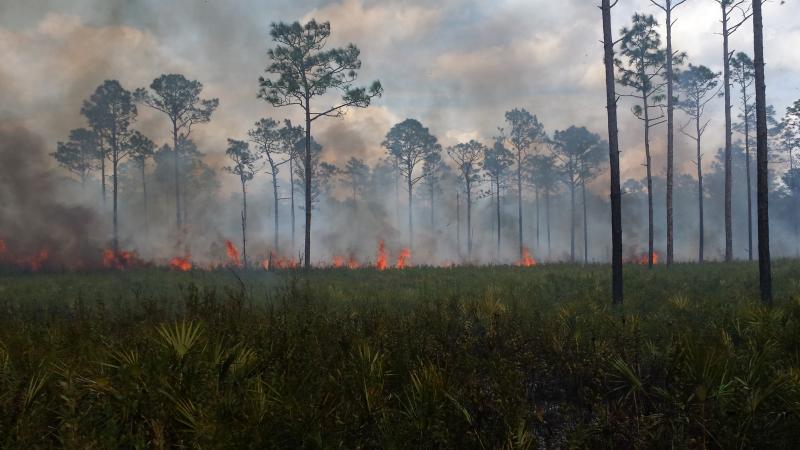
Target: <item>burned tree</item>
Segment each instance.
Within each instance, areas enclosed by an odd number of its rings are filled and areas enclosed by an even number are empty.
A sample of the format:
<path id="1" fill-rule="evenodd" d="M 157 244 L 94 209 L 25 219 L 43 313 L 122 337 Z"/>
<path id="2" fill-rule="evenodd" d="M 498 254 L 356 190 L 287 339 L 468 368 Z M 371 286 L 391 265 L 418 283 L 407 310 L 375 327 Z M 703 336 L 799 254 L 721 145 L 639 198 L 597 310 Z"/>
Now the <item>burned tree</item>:
<path id="1" fill-rule="evenodd" d="M 513 151 L 515 164 L 516 176 L 516 185 L 518 196 L 518 218 L 518 237 L 519 257 L 522 258 L 524 253 L 523 224 L 523 162 L 526 155 L 530 154 L 535 144 L 542 141 L 546 140 L 544 125 L 540 122 L 536 116 L 524 109 L 514 109 L 505 113 L 505 117 L 506 121 L 510 126 L 508 139 Z"/>
<path id="2" fill-rule="evenodd" d="M 136 119 L 137 109 L 130 91 L 125 90 L 117 80 L 107 80 L 101 84 L 83 105 L 82 112 L 88 119 L 93 129 L 98 131 L 104 142 L 108 144 L 106 155 L 111 162 L 112 174 L 113 220 L 113 236 L 112 247 L 115 253 L 119 250 L 118 217 L 118 172 L 119 164 L 130 154 L 131 150 L 128 141 L 131 135 L 130 125 Z"/>
<path id="3" fill-rule="evenodd" d="M 382 145 L 398 164 L 399 172 L 405 179 L 408 195 L 408 215 L 409 247 L 413 248 L 413 187 L 424 177 L 424 173 L 419 173 L 418 168 L 430 154 L 441 152 L 441 147 L 434 136 L 415 119 L 407 119 L 391 127 Z"/>
<path id="4" fill-rule="evenodd" d="M 501 191 L 505 186 L 508 175 L 508 170 L 514 162 L 514 154 L 504 146 L 502 138 L 498 138 L 492 147 L 484 147 L 484 155 L 481 165 L 490 184 L 490 193 L 494 194 L 496 210 L 497 254 L 499 258 L 501 248 Z"/>
<path id="5" fill-rule="evenodd" d="M 485 146 L 473 139 L 466 143 L 460 143 L 448 148 L 447 153 L 455 163 L 461 179 L 464 183 L 466 197 L 467 207 L 466 223 L 467 227 L 467 240 L 468 258 L 472 257 L 472 229 L 471 224 L 472 194 L 474 185 L 480 181 L 479 170 L 483 156 L 485 153 Z"/>
<path id="6" fill-rule="evenodd" d="M 81 187 L 84 188 L 87 179 L 91 172 L 99 168 L 98 162 L 100 159 L 97 136 L 93 130 L 84 128 L 70 130 L 68 142 L 57 142 L 57 151 L 51 154 L 58 163 L 61 166 L 78 177 L 81 183 Z"/>
<path id="7" fill-rule="evenodd" d="M 297 22 L 290 24 L 273 22 L 270 33 L 277 46 L 269 50 L 270 64 L 265 70 L 276 79 L 260 77 L 259 96 L 275 107 L 298 106 L 303 110 L 305 118 L 305 144 L 304 167 L 312 167 L 311 132 L 311 123 L 322 117 L 341 117 L 348 107 L 367 108 L 372 99 L 381 95 L 384 90 L 377 80 L 368 88 L 352 86 L 361 67 L 360 50 L 351 43 L 345 47 L 325 50 L 330 34 L 330 22 L 318 23 L 313 19 L 304 25 Z M 305 170 L 305 233 L 304 266 L 309 270 L 311 263 L 311 251 L 312 171 Z M 341 103 L 314 109 L 311 101 L 330 90 L 338 90 L 343 94 Z"/>
<path id="8" fill-rule="evenodd" d="M 257 170 L 256 165 L 258 164 L 259 156 L 251 151 L 247 142 L 239 140 L 228 139 L 228 146 L 226 154 L 233 164 L 225 167 L 226 171 L 238 176 L 241 184 L 242 198 L 241 224 L 242 230 L 242 258 L 244 267 L 248 268 L 247 249 L 247 191 L 246 187 L 247 183 L 253 179 Z"/>
<path id="9" fill-rule="evenodd" d="M 279 212 L 278 175 L 280 166 L 286 163 L 291 157 L 286 157 L 286 149 L 283 144 L 280 130 L 276 121 L 270 118 L 264 118 L 255 123 L 255 128 L 248 131 L 248 135 L 250 139 L 257 147 L 259 154 L 265 158 L 268 166 L 267 173 L 271 176 L 273 193 L 273 213 L 274 217 L 273 242 L 273 248 L 276 253 L 279 253 Z"/>
<path id="10" fill-rule="evenodd" d="M 179 231 L 183 224 L 183 215 L 180 190 L 181 178 L 179 171 L 179 142 L 188 138 L 194 125 L 209 122 L 213 111 L 218 107 L 219 102 L 217 98 L 205 100 L 199 97 L 204 85 L 195 80 L 189 80 L 180 74 L 165 74 L 157 78 L 151 83 L 149 92 L 143 88 L 137 89 L 134 94 L 137 101 L 165 114 L 169 118 L 171 125 L 173 147 L 175 199 L 176 209 L 176 223 Z"/>
<path id="11" fill-rule="evenodd" d="M 698 235 L 698 260 L 701 264 L 704 260 L 704 197 L 702 159 L 702 137 L 710 121 L 703 122 L 703 114 L 708 103 L 715 98 L 718 92 L 719 78 L 720 74 L 712 72 L 708 67 L 690 65 L 687 70 L 679 74 L 677 87 L 681 97 L 676 106 L 687 114 L 691 119 L 680 129 L 683 134 L 696 142 L 696 157 L 695 161 L 697 172 L 698 194 L 698 218 L 699 222 Z M 693 133 L 686 131 L 690 124 L 694 126 Z"/>
<path id="12" fill-rule="evenodd" d="M 663 91 L 664 83 L 658 78 L 663 74 L 665 63 L 665 53 L 661 46 L 661 39 L 656 29 L 658 25 L 657 21 L 650 15 L 634 14 L 631 28 L 623 28 L 621 32 L 621 54 L 624 59 L 616 59 L 616 65 L 620 72 L 618 83 L 634 90 L 629 96 L 641 101 L 641 105 L 634 106 L 633 115 L 644 123 L 644 142 L 648 203 L 648 267 L 652 268 L 654 259 L 654 231 L 652 168 L 650 142 L 650 129 L 664 122 L 663 115 L 652 117 L 651 110 L 660 110 L 663 99 Z"/>
<path id="13" fill-rule="evenodd" d="M 603 30 L 604 62 L 606 90 L 606 102 L 609 144 L 610 180 L 611 219 L 612 229 L 612 304 L 623 304 L 622 240 L 621 205 L 620 173 L 617 113 L 617 98 L 615 90 L 614 57 L 614 41 L 612 35 L 611 13 L 618 0 L 612 4 L 610 0 L 602 0 L 601 7 Z"/>

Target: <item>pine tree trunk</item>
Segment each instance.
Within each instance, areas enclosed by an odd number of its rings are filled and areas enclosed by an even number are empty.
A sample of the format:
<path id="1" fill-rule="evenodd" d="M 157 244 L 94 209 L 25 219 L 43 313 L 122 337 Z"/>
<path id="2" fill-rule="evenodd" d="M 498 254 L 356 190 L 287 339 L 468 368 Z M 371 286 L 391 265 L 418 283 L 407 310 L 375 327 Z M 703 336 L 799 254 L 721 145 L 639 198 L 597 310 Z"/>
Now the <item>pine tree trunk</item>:
<path id="1" fill-rule="evenodd" d="M 523 204 L 522 197 L 523 193 L 522 188 L 522 172 L 521 168 L 522 160 L 521 150 L 517 149 L 517 168 L 516 175 L 518 199 L 518 248 L 520 261 L 524 255 L 523 226 Z"/>
<path id="2" fill-rule="evenodd" d="M 305 178 L 304 182 L 305 186 L 305 224 L 304 247 L 304 266 L 307 271 L 311 268 L 311 235 L 312 205 L 312 175 L 311 140 L 311 123 L 309 98 L 306 97 L 305 105 L 306 127 L 305 131 L 306 136 L 305 143 L 305 168 L 304 172 Z"/>
<path id="3" fill-rule="evenodd" d="M 457 252 L 459 257 L 461 257 L 461 244 L 460 211 L 460 192 L 461 191 L 457 190 L 456 195 L 456 216 L 457 224 L 456 228 L 457 240 Z"/>
<path id="4" fill-rule="evenodd" d="M 723 2 L 722 7 L 723 63 L 724 104 L 725 118 L 725 158 L 724 162 L 725 182 L 724 214 L 725 216 L 725 261 L 732 261 L 733 257 L 732 234 L 732 131 L 730 81 L 730 61 L 729 42 L 728 17 L 729 11 L 725 2 Z"/>
<path id="5" fill-rule="evenodd" d="M 548 260 L 551 260 L 552 253 L 551 252 L 551 232 L 550 226 L 551 222 L 550 217 L 550 193 L 549 189 L 545 191 L 545 198 L 546 220 L 546 232 L 547 238 L 548 256 Z"/>
<path id="6" fill-rule="evenodd" d="M 106 193 L 106 175 L 105 164 L 106 156 L 101 137 L 100 148 L 101 174 L 101 189 L 102 195 L 103 209 L 105 212 L 107 194 Z"/>
<path id="7" fill-rule="evenodd" d="M 498 261 L 500 257 L 501 245 L 501 219 L 500 196 L 500 192 L 499 177 L 496 180 L 496 207 L 497 241 L 497 255 Z"/>
<path id="8" fill-rule="evenodd" d="M 145 224 L 145 230 L 146 236 L 149 236 L 149 223 L 148 200 L 146 178 L 145 163 L 143 159 L 141 166 L 142 185 L 143 191 L 143 204 Z"/>
<path id="9" fill-rule="evenodd" d="M 273 196 L 274 203 L 273 207 L 274 211 L 274 225 L 273 248 L 276 254 L 280 254 L 279 245 L 279 199 L 278 195 L 277 174 L 276 167 L 273 165 L 271 165 L 272 174 Z"/>
<path id="10" fill-rule="evenodd" d="M 294 170 L 293 168 L 294 164 L 294 159 L 293 157 L 289 159 L 290 183 L 290 191 L 291 225 L 292 253 L 295 251 L 296 245 L 296 231 L 295 208 L 295 193 Z"/>
<path id="11" fill-rule="evenodd" d="M 752 209 L 751 166 L 750 144 L 749 137 L 749 107 L 746 95 L 746 88 L 743 84 L 742 89 L 742 96 L 744 108 L 744 121 L 746 168 L 747 200 L 747 214 L 748 236 L 748 260 L 753 262 L 753 244 Z"/>
<path id="12" fill-rule="evenodd" d="M 583 208 L 583 227 L 584 249 L 584 264 L 588 264 L 588 234 L 587 211 L 586 197 L 585 180 L 582 176 L 581 181 L 582 196 Z"/>
<path id="13" fill-rule="evenodd" d="M 623 304 L 622 240 L 621 199 L 617 111 L 617 100 L 615 90 L 614 55 L 611 19 L 611 0 L 602 0 L 601 8 L 603 21 L 604 64 L 605 68 L 606 94 L 606 101 L 608 128 L 610 172 L 610 187 L 612 238 L 612 304 Z"/>
<path id="14" fill-rule="evenodd" d="M 570 175 L 570 236 L 571 240 L 570 243 L 570 262 L 574 263 L 576 261 L 575 256 L 575 229 L 576 223 L 575 192 L 576 182 L 574 172 Z M 570 168 L 574 171 L 574 166 L 571 161 Z"/>
<path id="15" fill-rule="evenodd" d="M 535 186 L 535 191 L 536 213 L 536 246 L 538 251 L 540 244 L 540 208 L 539 201 L 540 199 L 539 194 L 539 190 L 538 186 Z"/>
<path id="16" fill-rule="evenodd" d="M 413 250 L 414 239 L 413 230 L 413 196 L 412 189 L 413 191 L 412 174 L 412 168 L 409 163 L 407 167 L 408 171 L 408 177 L 407 181 L 408 189 L 408 216 L 409 244 L 409 248 Z"/>
<path id="17" fill-rule="evenodd" d="M 182 220 L 181 200 L 180 189 L 179 157 L 178 138 L 177 123 L 175 119 L 173 119 L 173 145 L 174 167 L 174 181 L 175 189 L 176 211 L 176 221 L 179 233 L 183 225 Z"/>
<path id="18" fill-rule="evenodd" d="M 673 241 L 674 237 L 673 230 L 674 225 L 673 218 L 673 194 L 674 172 L 674 110 L 673 87 L 674 82 L 673 65 L 672 32 L 672 20 L 671 16 L 672 8 L 672 0 L 665 0 L 666 21 L 667 59 L 667 163 L 666 197 L 667 231 L 667 248 L 666 263 L 669 268 L 673 261 Z"/>
<path id="19" fill-rule="evenodd" d="M 652 268 L 654 263 L 654 220 L 653 197 L 652 170 L 652 165 L 650 149 L 650 124 L 648 102 L 648 96 L 646 92 L 642 92 L 643 96 L 644 127 L 644 140 L 646 163 L 645 161 L 646 170 L 648 205 L 648 268 Z"/>
<path id="20" fill-rule="evenodd" d="M 767 305 L 771 305 L 773 300 L 772 293 L 771 261 L 769 243 L 768 183 L 768 136 L 766 106 L 766 92 L 764 68 L 763 31 L 761 0 L 752 0 L 753 18 L 755 81 L 756 89 L 757 146 L 756 150 L 757 158 L 757 196 L 759 267 L 761 301 Z"/>
<path id="21" fill-rule="evenodd" d="M 466 188 L 467 212 L 466 224 L 467 226 L 467 236 L 468 258 L 471 262 L 472 252 L 472 239 L 471 216 L 471 191 L 470 174 L 467 175 Z"/>
<path id="22" fill-rule="evenodd" d="M 243 201 L 243 208 L 241 216 L 242 236 L 242 259 L 243 267 L 246 268 L 248 267 L 247 251 L 247 241 L 246 237 L 247 221 L 247 211 L 246 190 L 246 186 L 245 179 L 241 178 Z"/>
<path id="23" fill-rule="evenodd" d="M 699 224 L 698 260 L 700 264 L 704 262 L 704 199 L 702 163 L 701 144 L 701 137 L 700 112 L 699 99 L 696 108 L 697 113 L 695 116 L 696 134 L 697 138 L 696 143 L 696 157 L 697 167 L 698 189 L 698 202 Z"/>
<path id="24" fill-rule="evenodd" d="M 113 177 L 112 181 L 113 185 L 113 249 L 115 253 L 119 251 L 118 215 L 118 151 L 114 149 L 112 164 Z"/>

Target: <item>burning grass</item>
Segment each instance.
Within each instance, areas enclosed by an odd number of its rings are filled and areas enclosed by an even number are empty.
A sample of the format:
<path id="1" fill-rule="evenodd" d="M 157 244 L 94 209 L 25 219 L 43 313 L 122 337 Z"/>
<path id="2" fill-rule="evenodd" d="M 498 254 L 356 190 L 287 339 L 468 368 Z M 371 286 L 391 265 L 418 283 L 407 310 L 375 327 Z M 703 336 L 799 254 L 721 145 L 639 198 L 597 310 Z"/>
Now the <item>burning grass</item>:
<path id="1" fill-rule="evenodd" d="M 775 263 L 777 306 L 766 310 L 758 303 L 756 267 L 750 264 L 677 265 L 669 269 L 626 266 L 626 303 L 622 309 L 611 308 L 607 266 L 588 266 L 409 268 L 405 270 L 314 270 L 302 276 L 292 271 L 269 273 L 260 269 L 207 271 L 152 268 L 78 273 L 0 275 L 0 439 L 5 447 L 106 448 L 176 446 L 246 448 L 344 447 L 349 448 L 667 448 L 791 448 L 800 436 L 800 361 L 800 304 L 800 262 Z"/>

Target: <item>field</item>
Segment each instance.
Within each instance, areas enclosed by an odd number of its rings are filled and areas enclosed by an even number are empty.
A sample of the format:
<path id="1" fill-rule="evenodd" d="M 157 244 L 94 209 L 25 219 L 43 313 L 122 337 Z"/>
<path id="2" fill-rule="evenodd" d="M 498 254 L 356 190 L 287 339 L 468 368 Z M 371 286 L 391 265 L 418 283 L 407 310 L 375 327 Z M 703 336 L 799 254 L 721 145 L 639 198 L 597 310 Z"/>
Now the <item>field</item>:
<path id="1" fill-rule="evenodd" d="M 206 448 L 793 448 L 800 439 L 800 261 L 777 261 L 774 266 L 777 304 L 769 310 L 757 303 L 757 268 L 750 264 L 675 265 L 672 269 L 626 266 L 626 304 L 618 309 L 610 305 L 608 267 L 548 266 L 386 270 L 315 270 L 311 274 L 219 271 L 182 273 L 158 269 L 64 274 L 0 273 L 0 447 L 137 448 L 193 447 Z"/>

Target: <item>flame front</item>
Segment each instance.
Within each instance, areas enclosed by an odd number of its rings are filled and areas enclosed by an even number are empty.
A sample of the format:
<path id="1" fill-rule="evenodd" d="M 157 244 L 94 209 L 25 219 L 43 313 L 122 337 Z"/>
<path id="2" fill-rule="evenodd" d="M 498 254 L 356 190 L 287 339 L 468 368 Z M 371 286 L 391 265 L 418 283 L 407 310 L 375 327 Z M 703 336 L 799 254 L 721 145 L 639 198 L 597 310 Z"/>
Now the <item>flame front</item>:
<path id="1" fill-rule="evenodd" d="M 530 251 L 527 247 L 523 247 L 522 257 L 520 261 L 516 264 L 522 267 L 530 267 L 536 265 L 537 263 L 535 259 L 532 255 Z"/>
<path id="2" fill-rule="evenodd" d="M 242 265 L 238 250 L 235 246 L 230 240 L 226 240 L 225 243 L 227 255 L 230 263 L 238 267 Z"/>
<path id="3" fill-rule="evenodd" d="M 385 249 L 385 245 L 383 240 L 379 241 L 378 255 L 376 263 L 376 268 L 381 271 L 385 270 L 387 266 L 387 255 Z"/>
<path id="4" fill-rule="evenodd" d="M 348 269 L 356 269 L 360 267 L 359 263 L 354 256 L 351 255 L 348 260 L 347 265 Z"/>
<path id="5" fill-rule="evenodd" d="M 169 267 L 172 269 L 186 272 L 192 269 L 192 265 L 189 254 L 185 257 L 181 257 L 177 256 L 170 259 L 169 262 Z"/>
<path id="6" fill-rule="evenodd" d="M 136 252 L 123 250 L 114 251 L 113 249 L 105 249 L 103 252 L 103 266 L 107 268 L 119 269 L 120 270 L 130 268 L 138 263 L 138 257 Z"/>
<path id="7" fill-rule="evenodd" d="M 400 253 L 397 260 L 396 267 L 398 269 L 403 269 L 408 267 L 411 254 L 409 248 L 403 248 Z"/>

